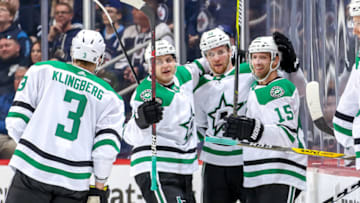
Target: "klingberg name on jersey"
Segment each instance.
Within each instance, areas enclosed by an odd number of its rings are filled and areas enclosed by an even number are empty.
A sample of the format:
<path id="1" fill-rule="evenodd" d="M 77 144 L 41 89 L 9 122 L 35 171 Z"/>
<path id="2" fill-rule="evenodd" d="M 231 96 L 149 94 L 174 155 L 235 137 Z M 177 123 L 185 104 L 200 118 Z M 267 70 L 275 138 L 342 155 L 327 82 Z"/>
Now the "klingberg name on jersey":
<path id="1" fill-rule="evenodd" d="M 53 73 L 52 79 L 53 81 L 57 81 L 65 85 L 81 91 L 85 91 L 96 97 L 97 99 L 101 100 L 103 95 L 104 91 L 92 83 L 86 80 L 83 80 L 78 78 L 73 75 L 67 74 L 63 75 L 63 72 L 55 71 Z"/>

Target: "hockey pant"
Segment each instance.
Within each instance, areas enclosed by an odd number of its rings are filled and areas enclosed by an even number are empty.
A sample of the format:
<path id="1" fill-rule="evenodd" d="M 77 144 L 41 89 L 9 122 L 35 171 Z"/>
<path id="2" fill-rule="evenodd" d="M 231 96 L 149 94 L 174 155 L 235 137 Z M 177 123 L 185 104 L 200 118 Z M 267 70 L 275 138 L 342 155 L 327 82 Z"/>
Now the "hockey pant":
<path id="1" fill-rule="evenodd" d="M 245 196 L 246 192 L 242 186 L 243 184 L 243 166 L 217 166 L 205 163 L 203 165 L 202 177 L 203 175 L 203 192 L 202 197 L 203 203 L 218 203 L 222 202 L 231 203 L 235 203 L 238 199 L 243 203 L 245 202 Z"/>
<path id="2" fill-rule="evenodd" d="M 296 199 L 301 192 L 302 191 L 292 186 L 281 184 L 270 184 L 268 185 L 264 185 L 253 188 L 248 188 L 247 191 L 247 199 L 246 203 L 256 203 L 267 202 L 286 203 L 294 203 Z"/>
<path id="3" fill-rule="evenodd" d="M 33 179 L 17 170 L 15 173 L 6 198 L 6 203 L 52 203 L 84 203 L 86 199 L 88 191 L 74 191 L 66 189 L 65 188 L 42 183 Z"/>
<path id="4" fill-rule="evenodd" d="M 154 191 L 150 191 L 151 185 L 151 178 L 149 172 L 145 172 L 135 176 L 135 180 L 141 191 L 144 198 L 147 203 L 195 203 L 195 198 L 194 193 L 192 189 L 192 175 L 183 175 L 171 173 L 162 172 L 158 172 L 157 182 L 158 186 L 158 190 Z"/>

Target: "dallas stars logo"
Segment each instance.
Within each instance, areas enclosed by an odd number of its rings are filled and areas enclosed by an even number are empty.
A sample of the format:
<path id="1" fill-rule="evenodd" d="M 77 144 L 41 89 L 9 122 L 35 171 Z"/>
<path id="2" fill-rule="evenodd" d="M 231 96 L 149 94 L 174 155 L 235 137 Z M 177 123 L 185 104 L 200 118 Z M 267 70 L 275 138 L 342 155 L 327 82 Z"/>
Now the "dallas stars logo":
<path id="1" fill-rule="evenodd" d="M 216 136 L 222 129 L 225 122 L 224 118 L 231 114 L 233 110 L 233 104 L 228 104 L 223 93 L 219 102 L 218 106 L 212 112 L 208 113 L 208 115 L 212 120 L 212 124 L 214 132 L 214 136 Z M 237 110 L 239 110 L 245 103 L 246 102 L 241 102 L 236 105 L 238 105 Z"/>
<path id="2" fill-rule="evenodd" d="M 186 122 L 180 124 L 180 126 L 185 128 L 186 129 L 186 133 L 185 140 L 186 142 L 192 135 L 194 120 L 194 115 L 191 109 L 191 113 L 190 116 Z"/>

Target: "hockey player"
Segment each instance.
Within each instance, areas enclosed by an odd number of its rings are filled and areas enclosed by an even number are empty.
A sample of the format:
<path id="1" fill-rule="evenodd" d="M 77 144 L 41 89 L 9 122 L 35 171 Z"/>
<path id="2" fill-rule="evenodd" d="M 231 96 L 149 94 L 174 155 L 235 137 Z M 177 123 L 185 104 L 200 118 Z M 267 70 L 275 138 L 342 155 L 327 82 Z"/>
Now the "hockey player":
<path id="1" fill-rule="evenodd" d="M 124 105 L 122 99 L 113 90 L 110 85 L 93 74 L 96 67 L 101 63 L 105 49 L 104 41 L 100 33 L 89 30 L 81 30 L 72 41 L 72 65 L 61 62 L 49 61 L 35 64 L 28 71 L 21 82 L 10 110 L 6 119 L 6 124 L 9 134 L 18 144 L 9 165 L 16 171 L 5 202 L 10 203 L 26 202 L 33 203 L 46 203 L 65 202 L 69 203 L 84 202 L 88 195 L 100 197 L 101 202 L 107 202 L 107 197 L 109 193 L 105 184 L 110 174 L 113 162 L 118 154 L 120 146 L 119 142 L 124 120 Z M 93 173 L 95 177 L 95 186 L 89 189 L 90 177 Z"/>
<path id="2" fill-rule="evenodd" d="M 200 74 L 205 73 L 203 67 L 205 59 L 183 66 L 177 66 L 175 58 L 175 49 L 170 43 L 165 40 L 158 40 L 156 44 L 156 101 L 152 100 L 151 81 L 150 76 L 146 77 L 139 85 L 133 95 L 130 103 L 133 110 L 133 115 L 125 127 L 124 136 L 125 140 L 130 144 L 134 146 L 132 151 L 131 160 L 131 175 L 135 176 L 135 180 L 141 191 L 145 201 L 149 203 L 159 202 L 181 202 L 185 201 L 189 203 L 195 202 L 194 194 L 192 188 L 192 174 L 198 169 L 197 152 L 197 137 L 194 129 L 193 89 L 198 80 Z M 158 191 L 150 191 L 151 179 L 151 153 L 152 134 L 151 125 L 156 122 L 157 152 Z M 151 64 L 151 47 L 149 46 L 145 52 L 145 59 L 147 64 Z"/>
<path id="3" fill-rule="evenodd" d="M 249 47 L 249 62 L 252 73 L 257 82 L 253 83 L 247 101 L 247 109 L 246 116 L 231 116 L 226 119 L 225 130 L 224 136 L 228 136 L 236 139 L 273 145 L 278 145 L 286 147 L 293 147 L 304 148 L 303 132 L 300 126 L 299 111 L 300 102 L 298 90 L 294 84 L 287 79 L 279 77 L 277 70 L 280 64 L 280 58 L 277 46 L 272 36 L 259 37 L 252 41 Z M 245 147 L 243 149 L 244 171 L 244 188 L 251 188 L 247 192 L 247 203 L 269 202 L 269 200 L 279 203 L 294 202 L 296 198 L 305 187 L 306 173 L 307 157 L 303 155 Z"/>
<path id="4" fill-rule="evenodd" d="M 232 53 L 229 37 L 220 29 L 213 29 L 203 34 L 201 38 L 200 48 L 203 54 L 207 59 L 210 65 L 211 75 L 208 74 L 201 77 L 194 93 L 195 103 L 195 119 L 198 130 L 198 134 L 205 136 L 210 136 L 222 137 L 223 133 L 224 119 L 233 113 L 234 76 L 235 70 L 230 61 Z M 243 183 L 243 171 L 242 148 L 238 146 L 226 146 L 205 142 L 201 152 L 200 158 L 203 162 L 203 191 L 202 198 L 204 203 L 231 202 L 236 202 L 238 199 L 245 203 L 245 193 L 242 187 Z M 305 84 L 302 73 L 296 63 L 296 56 L 291 43 L 285 36 L 279 33 L 275 33 L 274 38 L 277 42 L 285 59 L 281 61 L 282 67 L 286 67 L 282 73 L 284 75 L 292 80 L 296 81 L 299 86 Z M 238 91 L 238 107 L 237 111 L 238 115 L 245 115 L 245 108 L 247 101 L 248 95 L 251 85 L 254 81 L 248 64 L 245 63 L 240 65 Z"/>
<path id="5" fill-rule="evenodd" d="M 359 86 L 360 76 L 359 65 L 360 57 L 358 52 L 356 59 L 356 64 L 351 72 L 350 77 L 348 81 L 340 99 L 333 119 L 334 133 L 337 140 L 340 143 L 345 147 L 350 149 L 354 149 L 356 156 L 356 169 L 360 171 L 360 126 L 359 109 L 360 105 L 359 98 Z M 360 0 L 352 0 L 349 5 L 349 12 L 351 17 L 353 21 L 353 32 L 360 40 Z"/>

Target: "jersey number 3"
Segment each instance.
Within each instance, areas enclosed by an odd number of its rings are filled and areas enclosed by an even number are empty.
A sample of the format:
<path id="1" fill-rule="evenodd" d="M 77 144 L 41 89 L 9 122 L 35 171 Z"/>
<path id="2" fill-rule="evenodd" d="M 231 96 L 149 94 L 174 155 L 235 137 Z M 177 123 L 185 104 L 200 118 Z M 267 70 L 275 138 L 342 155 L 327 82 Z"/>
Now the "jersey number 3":
<path id="1" fill-rule="evenodd" d="M 81 120 L 80 120 L 83 115 L 87 103 L 87 99 L 85 95 L 79 94 L 69 90 L 66 90 L 64 101 L 67 102 L 72 103 L 70 102 L 74 99 L 79 101 L 78 106 L 76 112 L 69 111 L 68 116 L 67 118 L 73 120 L 73 124 L 72 128 L 70 132 L 65 131 L 65 126 L 61 124 L 58 124 L 57 127 L 55 135 L 72 141 L 76 139 L 77 139 Z"/>

